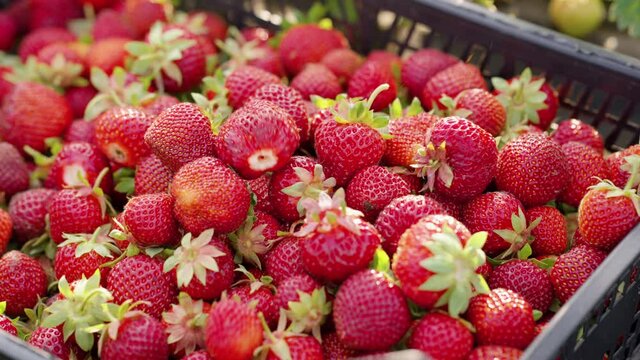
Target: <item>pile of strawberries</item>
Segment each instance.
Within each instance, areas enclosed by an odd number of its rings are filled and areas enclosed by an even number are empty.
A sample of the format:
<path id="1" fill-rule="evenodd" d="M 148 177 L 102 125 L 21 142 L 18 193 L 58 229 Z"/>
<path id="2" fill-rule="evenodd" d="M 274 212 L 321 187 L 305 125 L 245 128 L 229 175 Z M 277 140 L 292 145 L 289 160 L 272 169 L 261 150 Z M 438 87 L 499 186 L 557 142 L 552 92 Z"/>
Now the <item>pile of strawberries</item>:
<path id="1" fill-rule="evenodd" d="M 20 0 L 0 13 L 0 49 L 17 52 L 0 56 L 0 280 L 0 328 L 62 359 L 324 359 L 343 359 L 410 348 L 420 350 L 434 359 L 517 359 L 558 310 L 574 294 L 639 220 L 640 144 L 609 155 L 597 130 L 576 118 L 553 123 L 560 103 L 553 87 L 528 69 L 510 79 L 492 78 L 491 89 L 479 69 L 435 49 L 418 50 L 404 59 L 384 50 L 364 56 L 351 50 L 346 37 L 326 21 L 289 25 L 276 35 L 260 27 L 234 29 L 213 12 L 181 12 L 165 0 Z"/>

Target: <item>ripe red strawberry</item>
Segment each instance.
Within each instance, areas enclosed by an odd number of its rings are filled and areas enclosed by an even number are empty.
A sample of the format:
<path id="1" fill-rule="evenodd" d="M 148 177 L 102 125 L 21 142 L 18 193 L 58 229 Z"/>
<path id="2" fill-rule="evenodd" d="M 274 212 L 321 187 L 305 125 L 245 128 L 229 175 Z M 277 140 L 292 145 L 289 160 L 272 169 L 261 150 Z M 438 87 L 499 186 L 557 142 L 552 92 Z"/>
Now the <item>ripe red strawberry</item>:
<path id="1" fill-rule="evenodd" d="M 346 195 L 347 206 L 364 213 L 366 221 L 374 222 L 380 212 L 393 200 L 399 197 L 410 194 L 411 190 L 408 184 L 398 175 L 393 173 L 386 168 L 377 165 L 365 168 L 356 173 L 347 186 Z"/>
<path id="2" fill-rule="evenodd" d="M 15 326 L 11 320 L 11 319 L 1 314 L 4 310 L 3 307 L 7 305 L 2 305 L 0 308 L 3 311 L 0 311 L 0 332 L 4 331 L 6 333 L 13 336 L 17 336 L 18 334 L 17 328 Z"/>
<path id="3" fill-rule="evenodd" d="M 493 360 L 497 359 L 506 360 L 516 360 L 520 359 L 523 353 L 522 350 L 510 347 L 505 346 L 487 345 L 479 346 L 473 349 L 468 358 L 468 360 Z"/>
<path id="4" fill-rule="evenodd" d="M 456 109 L 462 109 L 472 112 L 465 117 L 487 131 L 493 136 L 499 135 L 504 128 L 507 118 L 505 109 L 497 99 L 489 92 L 483 89 L 471 89 L 462 91 L 455 99 Z"/>
<path id="5" fill-rule="evenodd" d="M 476 329 L 476 339 L 479 345 L 496 345 L 509 346 L 521 349 L 526 348 L 533 339 L 535 324 L 532 307 L 522 296 L 508 289 L 496 288 L 488 294 L 480 294 L 471 300 L 467 316 Z"/>
<path id="6" fill-rule="evenodd" d="M 292 76 L 297 74 L 302 71 L 307 63 L 319 63 L 330 50 L 348 47 L 348 43 L 342 33 L 338 31 L 330 29 L 324 29 L 314 24 L 303 24 L 292 27 L 286 32 L 282 38 L 279 49 L 281 60 L 287 73 Z"/>
<path id="7" fill-rule="evenodd" d="M 19 46 L 18 53 L 22 61 L 26 61 L 29 56 L 35 55 L 43 48 L 50 44 L 58 42 L 68 43 L 76 40 L 76 36 L 69 31 L 63 28 L 49 27 L 51 28 L 43 28 L 34 30 L 24 37 Z"/>
<path id="8" fill-rule="evenodd" d="M 625 187 L 631 175 L 631 168 L 626 159 L 629 156 L 636 155 L 640 155 L 640 145 L 633 145 L 628 148 L 614 153 L 610 155 L 605 159 L 608 166 L 609 172 L 607 178 L 613 182 L 613 184 L 619 187 Z"/>
<path id="9" fill-rule="evenodd" d="M 211 42 L 215 42 L 217 40 L 224 40 L 227 36 L 228 25 L 225 19 L 221 16 L 216 13 L 212 12 L 204 11 L 196 11 L 188 13 L 189 19 L 193 21 L 199 20 L 199 17 L 203 19 L 202 25 L 206 31 L 206 35 Z M 252 41 L 249 38 L 248 41 Z"/>
<path id="10" fill-rule="evenodd" d="M 270 194 L 270 188 L 271 174 L 267 173 L 255 179 L 249 180 L 248 179 L 247 184 L 251 192 L 255 195 L 256 199 L 255 209 L 261 211 L 272 214 L 274 213 L 274 209 L 271 203 Z"/>
<path id="11" fill-rule="evenodd" d="M 366 58 L 366 62 L 379 62 L 384 64 L 396 70 L 400 71 L 402 66 L 403 66 L 403 62 L 401 58 L 394 52 L 386 50 L 372 50 Z"/>
<path id="12" fill-rule="evenodd" d="M 174 199 L 167 193 L 158 193 L 141 195 L 131 198 L 125 206 L 123 216 L 124 224 L 134 238 L 132 242 L 141 247 L 170 247 L 175 245 L 179 242 L 180 235 L 178 224 L 173 215 Z"/>
<path id="13" fill-rule="evenodd" d="M 187 231 L 198 234 L 207 229 L 212 228 L 219 233 L 226 233 L 234 231 L 244 222 L 250 205 L 250 194 L 245 183 L 219 160 L 211 157 L 203 157 L 184 166 L 175 174 L 171 187 L 171 195 L 176 199 L 174 211 L 177 219 Z M 215 213 L 205 209 L 216 209 Z"/>
<path id="14" fill-rule="evenodd" d="M 305 273 L 300 273 L 302 274 L 292 276 L 285 279 L 279 283 L 274 301 L 277 307 L 285 310 L 289 309 L 289 302 L 295 302 L 300 300 L 300 293 L 305 293 L 309 294 L 313 293 L 315 289 L 320 289 L 321 285 L 309 275 Z"/>
<path id="15" fill-rule="evenodd" d="M 14 43 L 16 36 L 18 32 L 18 26 L 10 15 L 3 11 L 0 15 L 0 33 L 3 35 L 0 35 L 0 51 L 9 51 L 12 47 Z"/>
<path id="16" fill-rule="evenodd" d="M 302 258 L 305 269 L 312 275 L 318 278 L 334 282 L 342 281 L 352 274 L 367 267 L 381 241 L 380 235 L 372 225 L 356 217 L 352 209 L 347 208 L 344 199 L 344 191 L 339 189 L 332 198 L 326 193 L 320 193 L 318 200 L 306 199 L 301 202 L 306 211 L 305 226 L 294 235 L 303 237 L 302 250 Z"/>
<path id="17" fill-rule="evenodd" d="M 558 126 L 551 136 L 552 139 L 562 145 L 573 141 L 582 143 L 591 147 L 601 154 L 604 149 L 604 143 L 602 137 L 597 130 L 590 125 L 583 122 L 577 119 L 568 119 L 559 123 Z"/>
<path id="18" fill-rule="evenodd" d="M 538 111 L 539 123 L 535 125 L 544 130 L 548 129 L 550 125 L 554 120 L 558 110 L 559 106 L 559 101 L 557 93 L 551 86 L 549 83 L 545 82 L 540 89 L 540 91 L 544 92 L 547 96 L 544 102 L 547 107 Z"/>
<path id="19" fill-rule="evenodd" d="M 423 105 L 428 108 L 432 108 L 434 103 L 437 104 L 443 94 L 451 97 L 455 97 L 464 90 L 477 88 L 486 90 L 487 86 L 483 77 L 479 69 L 473 65 L 461 62 L 447 67 L 430 78 L 426 83 L 420 95 L 420 99 Z"/>
<path id="20" fill-rule="evenodd" d="M 442 119 L 435 124 L 427 134 L 426 146 L 418 149 L 413 166 L 419 176 L 428 179 L 427 188 L 458 202 L 465 202 L 481 194 L 493 179 L 496 172 L 496 164 L 499 157 L 494 138 L 490 134 L 469 120 L 454 116 Z"/>
<path id="21" fill-rule="evenodd" d="M 51 199 L 57 192 L 54 190 L 41 188 L 39 189 L 31 189 L 17 194 L 11 198 L 8 209 L 13 225 L 13 232 L 16 239 L 22 243 L 39 236 L 45 231 L 45 217 L 48 213 L 47 209 Z"/>
<path id="22" fill-rule="evenodd" d="M 147 302 L 141 304 L 136 308 L 154 317 L 159 318 L 163 311 L 168 310 L 169 306 L 175 301 L 178 292 L 175 279 L 169 274 L 163 273 L 163 260 L 140 254 L 132 257 L 128 257 L 117 263 L 110 272 L 107 281 L 107 289 L 113 294 L 114 302 L 120 304 L 127 300 Z"/>
<path id="23" fill-rule="evenodd" d="M 124 315 L 123 319 L 109 325 L 109 327 L 115 327 L 116 331 L 106 331 L 103 335 L 104 339 L 102 343 L 100 354 L 101 359 L 110 360 L 123 360 L 128 359 L 142 360 L 147 359 L 152 360 L 160 360 L 169 358 L 169 346 L 167 342 L 167 335 L 165 331 L 165 326 L 157 319 L 138 311 L 134 311 Z"/>
<path id="24" fill-rule="evenodd" d="M 608 167 L 604 159 L 601 154 L 592 148 L 584 144 L 576 142 L 569 142 L 562 145 L 562 150 L 566 158 L 569 169 L 569 175 L 570 179 L 568 184 L 564 191 L 558 196 L 558 200 L 574 207 L 578 207 L 582 199 L 589 189 L 589 187 L 597 184 L 599 180 L 607 177 L 609 173 Z"/>
<path id="25" fill-rule="evenodd" d="M 268 84 L 257 90 L 251 99 L 258 99 L 270 101 L 284 110 L 292 117 L 298 129 L 300 136 L 301 142 L 307 142 L 309 135 L 309 119 L 304 101 L 300 93 L 294 89 L 280 84 Z"/>
<path id="26" fill-rule="evenodd" d="M 65 342 L 63 332 L 57 328 L 37 327 L 30 335 L 28 342 L 30 345 L 43 350 L 50 354 L 54 355 L 56 357 L 64 360 L 68 360 L 73 352 L 69 342 Z"/>
<path id="27" fill-rule="evenodd" d="M 83 185 L 83 178 L 90 183 L 95 183 L 102 170 L 109 167 L 108 161 L 98 147 L 89 143 L 83 142 L 74 142 L 65 144 L 55 158 L 49 172 L 46 183 L 56 189 L 61 189 L 69 187 L 77 187 Z M 101 187 L 106 194 L 112 192 L 112 184 L 111 175 L 108 173 L 101 182 Z"/>
<path id="28" fill-rule="evenodd" d="M 543 312 L 547 311 L 553 299 L 553 287 L 550 276 L 547 271 L 542 269 L 533 263 L 528 261 L 515 259 L 493 268 L 489 284 L 491 288 L 502 288 L 511 290 L 519 294 L 530 304 L 533 309 Z"/>
<path id="29" fill-rule="evenodd" d="M 340 49 L 335 49 L 328 52 L 322 57 L 321 63 L 331 70 L 341 81 L 348 82 L 351 77 L 358 68 L 362 65 L 364 60 L 359 54 L 352 50 L 347 48 L 338 48 Z"/>
<path id="30" fill-rule="evenodd" d="M 79 119 L 83 118 L 86 108 L 88 104 L 97 93 L 97 92 L 94 88 L 90 86 L 84 87 L 70 87 L 65 90 L 65 97 L 68 103 L 72 110 L 74 118 Z M 68 129 L 64 136 L 66 137 L 72 129 Z M 79 121 L 75 120 L 72 125 Z M 84 123 L 91 124 L 85 121 Z"/>
<path id="31" fill-rule="evenodd" d="M 151 0 L 125 0 L 124 11 L 126 18 L 137 34 L 136 37 L 140 37 L 147 33 L 153 24 L 159 21 L 166 21 L 166 13 L 163 4 L 154 2 Z"/>
<path id="32" fill-rule="evenodd" d="M 184 354 L 202 353 L 206 354 L 206 351 L 194 351 L 199 348 L 204 348 L 204 327 L 206 323 L 206 316 L 210 309 L 210 304 L 200 300 L 193 300 L 187 293 L 181 293 L 178 297 L 178 304 L 171 304 L 171 310 L 167 311 L 162 314 L 162 323 L 166 328 L 166 332 L 169 336 L 168 340 L 170 352 L 174 357 L 205 360 L 210 360 L 210 357 L 198 357 L 197 354 L 191 357 L 184 357 Z"/>
<path id="33" fill-rule="evenodd" d="M 242 360 L 248 360 L 252 359 L 254 350 L 259 347 L 263 340 L 263 332 L 256 310 L 245 304 L 242 304 L 229 299 L 224 299 L 212 305 L 205 330 L 206 347 L 210 355 L 214 358 L 224 358 Z M 242 337 L 237 335 L 242 333 Z"/>
<path id="34" fill-rule="evenodd" d="M 375 111 L 380 111 L 388 107 L 397 95 L 397 86 L 391 69 L 383 64 L 376 62 L 367 62 L 360 67 L 353 75 L 350 80 L 348 86 L 348 97 L 355 97 L 368 98 L 381 84 L 388 84 L 389 88 L 379 93 L 379 94 L 372 103 L 371 109 Z"/>
<path id="35" fill-rule="evenodd" d="M 105 201 L 103 196 L 93 192 L 86 194 L 92 190 L 83 188 L 81 189 L 65 189 L 57 193 L 51 200 L 49 211 L 50 233 L 51 238 L 56 244 L 60 244 L 63 240 L 63 233 L 91 233 L 98 227 L 109 221 L 105 213 Z"/>
<path id="36" fill-rule="evenodd" d="M 30 0 L 30 29 L 36 29 L 46 27 L 55 27 L 64 28 L 69 21 L 75 18 L 81 17 L 82 13 L 79 2 L 72 0 Z"/>
<path id="37" fill-rule="evenodd" d="M 582 285 L 604 260 L 607 254 L 602 251 L 587 245 L 582 245 L 574 247 L 566 253 L 559 256 L 550 272 L 551 279 L 556 296 L 563 302 L 566 302 Z"/>
<path id="38" fill-rule="evenodd" d="M 459 320 L 442 313 L 429 313 L 420 319 L 413 329 L 408 344 L 410 348 L 419 350 L 434 359 L 451 360 L 466 360 L 473 347 L 474 338 L 471 332 Z"/>
<path id="39" fill-rule="evenodd" d="M 240 30 L 242 35 L 246 41 L 257 41 L 258 44 L 261 45 L 267 44 L 268 40 L 273 37 L 273 33 L 269 30 L 263 27 L 254 26 L 252 27 L 245 27 Z"/>
<path id="40" fill-rule="evenodd" d="M 117 164 L 130 167 L 134 166 L 144 157 L 150 153 L 150 148 L 144 140 L 145 133 L 153 121 L 153 118 L 141 110 L 134 108 L 112 108 L 101 114 L 96 120 L 96 140 L 101 150 L 109 159 Z"/>
<path id="41" fill-rule="evenodd" d="M 125 48 L 125 45 L 130 42 L 130 39 L 117 37 L 119 38 L 109 38 L 96 41 L 92 44 L 86 57 L 87 68 L 91 68 L 96 67 L 102 70 L 107 74 L 111 74 L 116 67 L 123 67 L 128 54 Z"/>
<path id="42" fill-rule="evenodd" d="M 12 236 L 13 229 L 12 219 L 9 213 L 3 209 L 0 209 L 0 254 L 4 253 L 10 240 Z"/>
<path id="43" fill-rule="evenodd" d="M 94 22 L 91 34 L 95 42 L 96 41 L 112 38 L 130 38 L 132 39 L 136 37 L 135 31 L 126 19 L 125 15 L 112 9 L 105 9 L 98 13 Z"/>
<path id="44" fill-rule="evenodd" d="M 285 353 L 280 353 L 281 350 L 285 345 L 291 360 L 322 360 L 323 358 L 322 346 L 316 338 L 306 335 L 293 334 L 289 335 L 288 334 L 280 335 L 277 331 L 274 335 L 275 341 L 269 339 L 268 336 L 265 346 L 270 350 L 267 354 L 266 360 L 279 360 L 283 358 L 282 355 Z"/>
<path id="45" fill-rule="evenodd" d="M 70 47 L 69 44 L 57 42 L 56 43 L 50 44 L 43 48 L 37 53 L 36 58 L 40 63 L 51 65 L 56 57 L 62 57 L 68 66 L 75 65 L 80 65 L 80 69 L 84 70 L 84 61 L 80 54 Z"/>
<path id="46" fill-rule="evenodd" d="M 61 136 L 72 121 L 72 112 L 64 97 L 52 89 L 38 83 L 24 82 L 15 85 L 10 93 L 6 96 L 0 111 L 0 137 L 15 146 L 20 150 L 27 145 L 38 151 L 45 151 L 45 138 Z"/>
<path id="47" fill-rule="evenodd" d="M 261 69 L 251 66 L 242 66 L 235 69 L 226 79 L 225 86 L 228 91 L 227 97 L 228 99 L 229 105 L 236 109 L 240 108 L 258 89 L 268 84 L 280 84 L 280 81 L 277 76 Z"/>
<path id="48" fill-rule="evenodd" d="M 333 99 L 342 92 L 342 87 L 338 78 L 329 68 L 322 64 L 309 64 L 291 80 L 291 87 L 299 92 L 305 100 L 309 100 L 312 95 L 316 95 L 324 98 Z"/>
<path id="49" fill-rule="evenodd" d="M 333 314 L 336 330 L 341 342 L 351 348 L 361 350 L 387 350 L 401 339 L 410 326 L 410 313 L 405 299 L 400 288 L 394 285 L 392 281 L 383 274 L 372 270 L 364 270 L 351 276 L 340 286 L 334 303 Z"/>
<path id="50" fill-rule="evenodd" d="M 350 358 L 354 357 L 359 354 L 357 351 L 349 348 L 341 342 L 336 332 L 331 332 L 327 334 L 323 334 L 322 339 L 323 355 L 325 360 L 341 360 Z"/>
<path id="51" fill-rule="evenodd" d="M 237 296 L 241 302 L 251 306 L 252 303 L 255 303 L 255 309 L 259 312 L 263 314 L 267 323 L 271 325 L 276 323 L 278 319 L 278 308 L 276 305 L 274 292 L 275 288 L 270 283 L 270 279 L 266 280 L 263 278 L 258 279 L 252 274 L 241 267 L 246 277 L 238 282 L 235 286 L 230 289 L 228 293 L 229 297 L 233 298 Z"/>
<path id="52" fill-rule="evenodd" d="M 235 251 L 236 259 L 242 259 L 262 270 L 262 264 L 265 255 L 271 247 L 272 242 L 278 238 L 278 233 L 281 228 L 281 226 L 277 219 L 269 214 L 261 211 L 250 211 L 243 225 L 235 232 L 229 235 L 230 242 Z"/>
<path id="53" fill-rule="evenodd" d="M 11 92 L 12 88 L 13 88 L 14 84 L 6 79 L 5 80 L 5 76 L 6 76 L 13 73 L 14 72 L 12 68 L 7 66 L 0 65 L 0 103 L 1 103 L 6 95 Z"/>
<path id="54" fill-rule="evenodd" d="M 285 237 L 277 242 L 265 256 L 265 272 L 273 278 L 273 284 L 280 285 L 287 279 L 304 273 L 304 269 L 303 265 L 301 252 L 302 244 L 300 239 L 293 237 Z M 280 287 L 277 292 L 280 293 Z"/>
<path id="55" fill-rule="evenodd" d="M 209 120 L 197 105 L 190 103 L 179 103 L 162 112 L 150 126 L 144 136 L 145 141 L 151 148 L 154 154 L 169 168 L 173 171 L 177 171 L 181 166 L 204 156 L 210 156 L 214 154 L 214 135 L 211 130 L 211 125 Z"/>
<path id="56" fill-rule="evenodd" d="M 569 181 L 569 166 L 560 146 L 545 135 L 533 134 L 525 134 L 511 141 L 501 150 L 498 162 L 496 177 L 496 184 L 498 189 L 512 193 L 526 206 L 533 206 L 542 205 L 553 199 L 565 188 Z"/>
<path id="57" fill-rule="evenodd" d="M 270 101 L 262 100 L 252 100 L 242 108 L 234 111 L 221 127 L 216 144 L 216 152 L 219 158 L 239 172 L 242 177 L 250 179 L 256 178 L 269 171 L 277 171 L 285 165 L 300 144 L 300 137 L 296 124 L 288 113 Z"/>
<path id="58" fill-rule="evenodd" d="M 161 193 L 167 193 L 173 177 L 173 172 L 168 167 L 164 165 L 156 155 L 152 154 L 140 160 L 136 168 L 134 183 L 135 194 L 139 195 Z"/>
<path id="59" fill-rule="evenodd" d="M 73 121 L 66 131 L 64 135 L 64 141 L 68 143 L 73 142 L 86 142 L 91 144 L 96 145 L 95 130 L 95 123 L 87 121 L 81 119 Z"/>
<path id="60" fill-rule="evenodd" d="M 173 96 L 169 95 L 158 95 L 150 102 L 142 105 L 143 110 L 151 115 L 155 117 L 160 115 L 163 111 L 171 107 L 180 103 L 180 100 Z"/>
<path id="61" fill-rule="evenodd" d="M 183 357 L 181 360 L 213 360 L 206 350 L 201 350 L 193 352 L 192 353 L 188 355 Z"/>
<path id="62" fill-rule="evenodd" d="M 554 255 L 561 255 L 567 248 L 567 226 L 565 218 L 560 211 L 553 207 L 547 206 L 540 206 L 531 208 L 525 211 L 526 217 L 528 222 L 533 222 L 536 218 L 541 218 L 540 223 L 532 230 L 530 234 L 534 239 L 531 243 L 532 251 L 535 256 Z"/>
<path id="63" fill-rule="evenodd" d="M 410 167 L 414 162 L 415 154 L 419 146 L 424 146 L 425 134 L 440 118 L 427 113 L 421 113 L 417 115 L 398 118 L 389 120 L 389 133 L 392 137 L 386 140 L 386 147 L 383 162 L 389 166 L 397 166 Z"/>
<path id="64" fill-rule="evenodd" d="M 450 199 L 436 193 L 427 193 L 424 197 L 429 197 L 439 202 L 442 206 L 446 212 L 446 213 L 455 218 L 459 220 L 464 218 L 462 216 L 463 205 L 455 202 Z"/>
<path id="65" fill-rule="evenodd" d="M 5 253 L 0 259 L 0 302 L 6 301 L 6 306 L 5 315 L 11 317 L 22 315 L 25 308 L 33 308 L 38 301 L 38 298 L 45 296 L 47 287 L 47 277 L 42 267 L 39 262 L 16 250 Z"/>
<path id="66" fill-rule="evenodd" d="M 407 58 L 403 64 L 401 76 L 402 84 L 408 89 L 410 94 L 417 97 L 421 95 L 423 89 L 428 80 L 441 71 L 459 62 L 459 60 L 436 49 L 422 49 L 415 52 Z"/>
<path id="67" fill-rule="evenodd" d="M 0 195 L 3 194 L 8 198 L 18 192 L 28 189 L 30 180 L 29 171 L 27 164 L 16 147 L 10 143 L 4 142 L 0 142 Z"/>
<path id="68" fill-rule="evenodd" d="M 390 202 L 381 212 L 376 220 L 375 227 L 379 231 L 383 238 L 382 246 L 387 253 L 391 256 L 396 252 L 397 244 L 405 230 L 425 216 L 435 214 L 447 214 L 447 212 L 439 202 L 429 197 L 418 195 L 407 195 L 397 198 Z"/>

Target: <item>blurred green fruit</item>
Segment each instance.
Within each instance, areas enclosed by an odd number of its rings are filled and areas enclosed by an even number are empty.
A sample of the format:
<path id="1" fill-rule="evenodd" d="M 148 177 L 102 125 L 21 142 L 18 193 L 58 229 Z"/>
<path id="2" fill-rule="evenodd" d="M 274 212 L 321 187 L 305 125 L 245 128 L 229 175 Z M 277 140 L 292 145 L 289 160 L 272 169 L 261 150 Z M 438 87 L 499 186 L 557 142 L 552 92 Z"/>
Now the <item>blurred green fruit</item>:
<path id="1" fill-rule="evenodd" d="M 562 32 L 575 37 L 583 37 L 589 34 L 598 28 L 604 20 L 606 11 L 605 7 L 602 0 L 551 0 L 549 4 L 549 14 L 554 25 Z"/>

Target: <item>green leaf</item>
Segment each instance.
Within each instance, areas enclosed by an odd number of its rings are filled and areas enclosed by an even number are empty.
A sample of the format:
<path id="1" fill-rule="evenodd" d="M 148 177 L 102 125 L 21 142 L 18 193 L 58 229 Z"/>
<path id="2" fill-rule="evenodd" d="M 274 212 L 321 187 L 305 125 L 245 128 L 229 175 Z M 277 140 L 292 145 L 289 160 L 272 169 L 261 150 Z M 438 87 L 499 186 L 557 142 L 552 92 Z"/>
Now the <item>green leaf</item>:
<path id="1" fill-rule="evenodd" d="M 528 243 L 526 243 L 517 253 L 518 259 L 523 260 L 525 260 L 529 258 L 532 254 L 532 249 L 530 244 Z"/>
<path id="2" fill-rule="evenodd" d="M 472 235 L 467 241 L 465 248 L 472 248 L 481 249 L 484 245 L 488 237 L 488 232 L 484 231 L 480 231 L 482 232 L 477 232 Z"/>
<path id="3" fill-rule="evenodd" d="M 419 290 L 426 291 L 433 291 L 435 292 L 444 290 L 449 288 L 452 283 L 452 279 L 448 276 L 438 274 L 434 274 L 426 281 L 420 285 Z"/>
<path id="4" fill-rule="evenodd" d="M 378 248 L 375 253 L 372 261 L 369 267 L 370 268 L 382 273 L 388 273 L 390 270 L 390 260 L 389 256 L 382 248 Z"/>
<path id="5" fill-rule="evenodd" d="M 535 310 L 534 308 L 533 313 L 533 315 L 534 321 L 538 321 L 543 315 L 543 312 L 539 310 Z"/>
<path id="6" fill-rule="evenodd" d="M 611 21 L 615 21 L 619 30 L 626 30 L 630 36 L 640 37 L 640 1 L 636 0 L 613 0 L 609 8 L 609 18 Z"/>
<path id="7" fill-rule="evenodd" d="M 149 44 L 145 42 L 139 41 L 133 41 L 126 44 L 125 45 L 125 49 L 132 55 L 138 57 L 149 53 L 153 51 L 153 47 Z"/>
<path id="8" fill-rule="evenodd" d="M 2 301 L 1 303 L 0 301 L 0 314 L 4 314 L 4 313 L 6 309 L 6 301 Z"/>
<path id="9" fill-rule="evenodd" d="M 455 272 L 455 265 L 452 261 L 452 259 L 444 257 L 433 256 L 420 261 L 420 266 L 435 273 L 444 274 L 449 274 Z"/>

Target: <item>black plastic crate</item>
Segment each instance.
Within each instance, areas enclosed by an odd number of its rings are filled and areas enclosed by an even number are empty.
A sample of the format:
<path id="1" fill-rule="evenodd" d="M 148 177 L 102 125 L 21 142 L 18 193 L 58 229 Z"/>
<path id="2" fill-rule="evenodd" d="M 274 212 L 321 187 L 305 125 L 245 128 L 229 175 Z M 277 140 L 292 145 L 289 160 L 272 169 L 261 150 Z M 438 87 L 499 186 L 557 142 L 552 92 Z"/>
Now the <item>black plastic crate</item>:
<path id="1" fill-rule="evenodd" d="M 561 105 L 557 119 L 576 117 L 596 127 L 605 138 L 607 148 L 612 151 L 637 143 L 640 136 L 640 60 L 605 51 L 599 47 L 567 37 L 550 30 L 456 0 L 354 0 L 358 16 L 357 21 L 347 21 L 345 0 L 324 0 L 333 4 L 334 23 L 345 32 L 353 48 L 365 52 L 374 49 L 383 48 L 404 55 L 423 47 L 438 48 L 479 66 L 487 78 L 494 76 L 511 77 L 527 66 L 548 79 L 559 92 Z M 627 359 L 640 344 L 640 290 L 636 273 L 640 264 L 640 227 L 637 227 L 622 241 L 584 285 L 556 315 L 545 330 L 525 352 L 524 358 L 533 360 L 562 358 L 573 359 Z M 306 0 L 183 0 L 186 9 L 204 8 L 223 14 L 236 26 L 262 26 L 277 30 L 284 17 L 291 15 L 294 9 L 305 10 L 314 2 Z M 23 344 L 0 333 L 0 359 L 49 359 L 31 351 Z M 399 359 L 401 354 L 390 354 L 389 359 Z M 409 358 L 416 354 L 404 353 Z"/>

